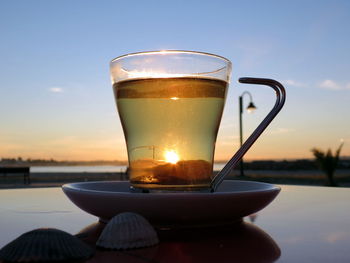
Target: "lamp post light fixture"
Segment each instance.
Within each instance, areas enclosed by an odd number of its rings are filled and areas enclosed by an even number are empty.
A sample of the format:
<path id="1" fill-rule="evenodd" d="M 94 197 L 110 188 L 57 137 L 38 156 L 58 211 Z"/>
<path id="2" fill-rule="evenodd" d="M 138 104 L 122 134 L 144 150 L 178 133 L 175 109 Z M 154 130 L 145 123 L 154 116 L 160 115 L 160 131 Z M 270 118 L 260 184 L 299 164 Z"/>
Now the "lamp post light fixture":
<path id="1" fill-rule="evenodd" d="M 242 123 L 243 107 L 243 99 L 244 95 L 248 95 L 250 99 L 250 102 L 246 108 L 248 113 L 252 113 L 257 109 L 253 102 L 251 93 L 247 92 L 249 91 L 244 91 L 239 98 L 239 114 L 240 132 L 240 145 L 242 148 L 243 140 L 243 127 Z M 243 156 L 240 162 L 240 176 L 243 177 L 244 175 L 244 165 Z"/>

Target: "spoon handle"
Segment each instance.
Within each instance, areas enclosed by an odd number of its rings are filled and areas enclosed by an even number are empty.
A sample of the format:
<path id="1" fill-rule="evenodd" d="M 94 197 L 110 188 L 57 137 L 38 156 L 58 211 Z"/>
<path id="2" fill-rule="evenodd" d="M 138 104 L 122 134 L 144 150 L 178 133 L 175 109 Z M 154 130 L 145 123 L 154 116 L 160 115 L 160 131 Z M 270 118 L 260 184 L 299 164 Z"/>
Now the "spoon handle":
<path id="1" fill-rule="evenodd" d="M 285 89 L 282 84 L 276 81 L 271 79 L 259 78 L 253 78 L 245 77 L 238 79 L 240 83 L 250 84 L 265 85 L 270 87 L 275 90 L 276 94 L 276 101 L 274 106 L 270 112 L 249 137 L 242 146 L 234 155 L 228 162 L 224 167 L 213 179 L 211 185 L 211 192 L 215 192 L 224 179 L 231 171 L 240 161 L 244 155 L 250 148 L 271 122 L 279 112 L 282 108 L 285 102 L 286 96 Z"/>

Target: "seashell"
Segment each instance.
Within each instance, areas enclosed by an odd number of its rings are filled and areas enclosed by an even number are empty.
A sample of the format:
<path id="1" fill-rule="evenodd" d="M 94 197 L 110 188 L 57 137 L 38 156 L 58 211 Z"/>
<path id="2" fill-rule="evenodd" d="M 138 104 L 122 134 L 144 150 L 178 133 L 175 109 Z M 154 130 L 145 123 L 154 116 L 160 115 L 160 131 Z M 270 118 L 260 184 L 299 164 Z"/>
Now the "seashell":
<path id="1" fill-rule="evenodd" d="M 110 249 L 129 249 L 136 248 L 147 247 L 155 245 L 159 242 L 157 234 L 153 227 L 145 218 L 138 214 L 129 212 L 124 212 L 126 213 L 121 213 L 113 217 L 106 226 L 102 232 L 96 244 L 99 247 Z"/>
<path id="2" fill-rule="evenodd" d="M 5 246 L 0 251 L 0 259 L 4 261 L 15 262 L 44 262 L 78 260 L 86 259 L 92 256 L 94 252 L 90 247 L 85 244 L 76 237 L 66 232 L 57 229 L 47 228 L 42 228 L 26 232 Z"/>

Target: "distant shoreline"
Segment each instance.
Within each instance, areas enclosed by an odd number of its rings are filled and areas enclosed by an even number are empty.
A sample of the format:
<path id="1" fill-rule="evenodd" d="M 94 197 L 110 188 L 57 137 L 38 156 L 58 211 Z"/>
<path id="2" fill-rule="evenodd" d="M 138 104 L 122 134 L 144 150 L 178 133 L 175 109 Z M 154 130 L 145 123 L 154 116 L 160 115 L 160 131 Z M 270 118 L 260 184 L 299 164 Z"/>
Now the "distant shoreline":
<path id="1" fill-rule="evenodd" d="M 13 164 L 14 165 L 29 165 L 33 166 L 40 165 L 38 166 L 51 165 L 65 165 L 63 166 L 72 165 L 88 165 L 86 166 L 93 165 L 127 165 L 129 160 L 84 160 L 86 161 L 80 160 L 56 160 L 51 158 L 49 159 L 45 159 L 23 158 L 19 157 L 15 158 L 11 157 L 0 157 L 0 165 L 5 165 L 3 164 L 9 165 Z M 259 162 L 277 162 L 275 163 L 284 162 L 288 162 L 290 163 L 304 161 L 309 162 L 313 162 L 315 158 L 309 157 L 311 158 L 288 158 L 268 159 L 244 160 L 248 163 Z M 341 156 L 340 159 L 342 161 L 350 162 L 350 156 Z M 229 160 L 222 159 L 213 161 L 216 163 L 227 163 Z"/>
<path id="2" fill-rule="evenodd" d="M 0 166 L 14 166 L 18 167 L 27 166 L 76 166 L 96 166 L 115 165 L 117 166 L 122 165 L 126 165 L 129 163 L 126 161 L 102 161 L 98 160 L 94 161 L 60 161 L 42 160 L 24 161 L 20 161 L 16 159 L 4 159 L 4 158 L 0 160 Z"/>
<path id="3" fill-rule="evenodd" d="M 39 159 L 33 160 L 23 160 L 20 158 L 14 159 L 10 159 L 2 158 L 0 161 L 0 166 L 15 167 L 80 167 L 88 167 L 92 166 L 99 167 L 108 166 L 123 167 L 127 167 L 128 163 L 127 161 L 121 161 L 117 160 L 113 161 L 102 161 L 98 160 L 92 161 L 66 161 L 44 160 Z M 295 160 L 263 160 L 245 161 L 244 165 L 245 169 L 252 170 L 314 170 L 318 168 L 315 163 L 314 159 L 299 159 Z M 350 169 L 350 158 L 341 158 L 338 165 L 338 169 Z M 214 166 L 222 168 L 228 161 L 215 161 Z M 240 168 L 237 165 L 236 169 Z"/>

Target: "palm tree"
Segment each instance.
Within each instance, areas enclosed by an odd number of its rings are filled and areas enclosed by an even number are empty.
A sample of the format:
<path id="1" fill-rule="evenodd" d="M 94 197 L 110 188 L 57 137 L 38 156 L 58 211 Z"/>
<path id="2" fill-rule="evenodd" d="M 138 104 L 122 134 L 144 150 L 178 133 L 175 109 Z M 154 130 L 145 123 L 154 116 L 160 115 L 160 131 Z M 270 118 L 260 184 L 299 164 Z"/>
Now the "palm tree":
<path id="1" fill-rule="evenodd" d="M 328 184 L 326 185 L 333 186 L 337 186 L 336 182 L 334 180 L 334 173 L 338 164 L 339 160 L 339 156 L 344 143 L 341 143 L 341 144 L 336 151 L 334 155 L 332 153 L 331 149 L 330 149 L 326 152 L 316 148 L 314 148 L 311 150 L 315 158 L 315 160 L 317 164 L 320 168 L 326 175 L 328 180 Z"/>

